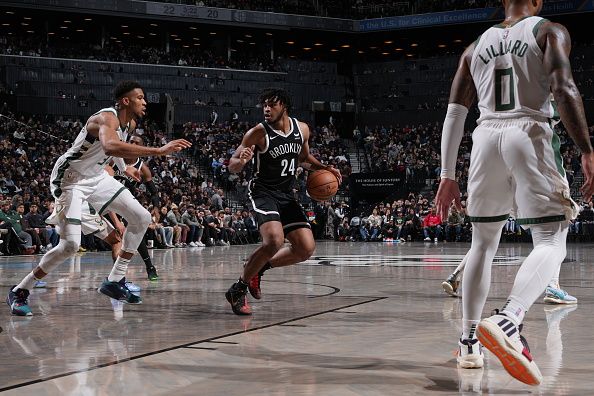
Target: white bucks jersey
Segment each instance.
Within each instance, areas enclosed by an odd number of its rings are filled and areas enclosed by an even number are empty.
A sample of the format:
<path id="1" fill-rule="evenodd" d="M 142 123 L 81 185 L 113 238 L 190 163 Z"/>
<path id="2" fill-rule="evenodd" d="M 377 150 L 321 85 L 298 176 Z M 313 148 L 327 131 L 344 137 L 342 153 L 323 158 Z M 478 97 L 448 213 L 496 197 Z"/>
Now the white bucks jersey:
<path id="1" fill-rule="evenodd" d="M 106 154 L 100 142 L 98 137 L 93 137 L 87 133 L 87 124 L 85 124 L 72 145 L 65 154 L 58 159 L 55 166 L 58 170 L 58 179 L 66 170 L 71 169 L 82 175 L 91 177 L 100 175 L 104 170 L 105 165 L 110 161 L 112 157 Z M 124 131 L 118 126 L 117 134 L 121 141 L 127 141 L 128 125 Z M 113 108 L 104 108 L 93 115 L 96 115 L 102 112 L 112 112 L 117 118 L 117 111 Z"/>
<path id="2" fill-rule="evenodd" d="M 543 65 L 543 54 L 535 39 L 539 28 L 546 19 L 534 16 L 522 19 L 510 26 L 497 25 L 487 30 L 478 40 L 472 56 L 471 72 L 477 92 L 480 115 L 478 122 L 488 119 L 509 119 L 524 117 L 551 118 L 553 114 L 550 99 L 550 84 Z"/>

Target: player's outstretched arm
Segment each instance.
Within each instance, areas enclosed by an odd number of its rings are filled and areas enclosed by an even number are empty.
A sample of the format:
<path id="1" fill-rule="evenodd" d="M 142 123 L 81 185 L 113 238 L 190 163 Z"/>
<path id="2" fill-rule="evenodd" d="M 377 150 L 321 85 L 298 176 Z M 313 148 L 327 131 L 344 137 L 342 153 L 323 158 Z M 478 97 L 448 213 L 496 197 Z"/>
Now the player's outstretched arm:
<path id="1" fill-rule="evenodd" d="M 235 151 L 230 160 L 228 170 L 232 173 L 239 173 L 248 162 L 253 158 L 254 152 L 256 146 L 261 147 L 265 147 L 265 129 L 260 125 L 257 126 L 249 130 L 244 136 L 241 143 Z"/>
<path id="2" fill-rule="evenodd" d="M 308 140 L 309 142 L 310 131 L 308 125 L 304 123 L 300 122 L 299 124 L 301 131 L 303 135 L 304 142 L 302 148 L 299 158 L 300 166 L 308 170 L 325 170 L 329 171 L 335 175 L 340 185 L 342 182 L 342 176 L 339 170 L 335 168 L 331 165 L 324 165 L 319 161 L 310 153 Z"/>
<path id="3" fill-rule="evenodd" d="M 161 147 L 152 147 L 140 146 L 127 143 L 120 140 L 117 134 L 117 129 L 119 126 L 119 119 L 110 113 L 100 113 L 90 119 L 89 133 L 96 134 L 100 141 L 106 154 L 111 156 L 123 158 L 136 158 L 146 156 L 161 156 L 170 154 L 191 147 L 191 143 L 184 139 L 180 139 L 174 140 Z"/>
<path id="4" fill-rule="evenodd" d="M 544 53 L 543 63 L 549 78 L 552 93 L 557 103 L 562 122 L 571 137 L 582 153 L 582 168 L 585 178 L 582 190 L 584 200 L 589 201 L 594 191 L 594 154 L 591 143 L 581 95 L 573 79 L 569 56 L 571 49 L 571 39 L 569 33 L 563 25 L 547 22 L 539 30 L 537 40 Z"/>
<path id="5" fill-rule="evenodd" d="M 471 45 L 466 49 L 461 58 L 452 85 L 448 108 L 443 127 L 441 145 L 441 177 L 440 184 L 436 198 L 437 215 L 443 220 L 447 219 L 450 206 L 454 202 L 457 208 L 461 211 L 461 201 L 459 187 L 455 179 L 457 158 L 460 143 L 464 133 L 464 126 L 469 107 L 476 101 L 476 91 L 470 70 L 472 54 L 476 45 Z"/>

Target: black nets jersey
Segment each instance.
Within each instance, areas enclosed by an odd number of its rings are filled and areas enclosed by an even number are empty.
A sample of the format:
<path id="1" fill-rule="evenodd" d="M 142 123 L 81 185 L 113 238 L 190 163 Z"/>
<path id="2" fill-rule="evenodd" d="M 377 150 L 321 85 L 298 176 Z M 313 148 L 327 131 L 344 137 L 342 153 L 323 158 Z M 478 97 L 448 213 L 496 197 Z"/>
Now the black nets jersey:
<path id="1" fill-rule="evenodd" d="M 279 131 L 274 130 L 271 126 L 264 122 L 262 124 L 266 132 L 266 146 L 262 151 L 256 146 L 254 160 L 254 174 L 251 184 L 252 189 L 260 186 L 277 191 L 289 192 L 294 188 L 296 181 L 295 173 L 298 166 L 298 159 L 304 143 L 304 138 L 296 118 L 290 118 L 291 122 L 291 129 L 286 135 Z"/>
<path id="2" fill-rule="evenodd" d="M 124 170 L 121 170 L 115 166 L 114 171 L 114 178 L 123 184 L 128 189 L 133 192 L 141 183 L 133 179 L 125 174 Z M 142 159 L 138 158 L 134 164 L 129 164 L 127 165 L 132 166 L 140 171 L 141 168 L 144 162 Z"/>

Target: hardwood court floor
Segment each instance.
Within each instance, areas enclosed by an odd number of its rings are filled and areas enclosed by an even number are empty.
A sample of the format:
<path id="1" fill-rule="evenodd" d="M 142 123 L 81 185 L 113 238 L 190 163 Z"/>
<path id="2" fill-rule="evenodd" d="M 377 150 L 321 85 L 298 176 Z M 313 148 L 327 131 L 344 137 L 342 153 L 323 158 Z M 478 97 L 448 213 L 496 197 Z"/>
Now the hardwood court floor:
<path id="1" fill-rule="evenodd" d="M 488 353 L 484 370 L 457 370 L 454 353 L 460 330 L 461 302 L 442 293 L 440 284 L 467 252 L 468 244 L 401 244 L 320 242 L 312 259 L 300 265 L 268 271 L 263 279 L 263 300 L 252 302 L 253 317 L 234 316 L 223 294 L 238 276 L 243 260 L 255 247 L 251 246 L 157 250 L 152 252 L 161 276 L 159 282 L 147 282 L 142 264 L 137 257 L 130 267 L 129 278 L 141 285 L 144 304 L 135 306 L 116 304 L 95 290 L 112 266 L 108 253 L 86 253 L 66 262 L 47 278 L 48 288 L 33 290 L 29 301 L 35 315 L 31 318 L 12 317 L 5 303 L 0 310 L 0 352 L 0 391 L 16 395 L 103 395 L 127 394 L 144 395 L 377 395 L 524 394 L 593 395 L 594 351 L 592 324 L 594 313 L 593 245 L 570 243 L 561 275 L 562 285 L 579 299 L 578 307 L 546 307 L 540 299 L 528 314 L 524 332 L 545 379 L 541 386 L 533 389 L 512 379 Z M 504 303 L 520 261 L 529 253 L 530 244 L 506 244 L 498 252 L 491 291 L 485 314 Z M 0 257 L 0 292 L 3 299 L 9 289 L 37 264 L 38 257 Z"/>

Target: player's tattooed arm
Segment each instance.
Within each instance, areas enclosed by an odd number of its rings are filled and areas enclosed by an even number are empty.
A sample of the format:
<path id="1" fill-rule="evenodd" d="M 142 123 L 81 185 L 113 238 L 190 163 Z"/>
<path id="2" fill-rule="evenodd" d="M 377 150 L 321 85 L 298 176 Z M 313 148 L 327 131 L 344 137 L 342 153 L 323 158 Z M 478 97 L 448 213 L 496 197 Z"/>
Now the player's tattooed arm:
<path id="1" fill-rule="evenodd" d="M 550 82 L 552 92 L 557 103 L 562 122 L 571 137 L 582 153 L 592 153 L 592 149 L 581 95 L 574 81 L 569 56 L 571 49 L 571 38 L 566 28 L 562 25 L 546 21 L 539 30 L 537 37 L 537 41 L 544 54 L 543 63 Z"/>
<path id="2" fill-rule="evenodd" d="M 477 96 L 476 90 L 470 69 L 471 60 L 475 48 L 475 44 L 471 44 L 464 52 L 460 59 L 456 73 L 453 80 L 450 94 L 449 103 L 454 103 L 462 105 L 469 109 L 474 103 Z"/>
<path id="3" fill-rule="evenodd" d="M 564 126 L 572 139 L 581 151 L 581 164 L 585 180 L 581 188 L 582 197 L 585 201 L 589 201 L 594 193 L 594 153 L 591 143 L 582 100 L 578 89 L 573 79 L 569 56 L 571 49 L 571 41 L 570 36 L 565 27 L 559 24 L 547 22 L 538 30 L 537 41 L 544 53 L 543 62 L 545 70 L 548 75 L 552 91 Z"/>
<path id="4" fill-rule="evenodd" d="M 264 149 L 266 145 L 266 132 L 263 126 L 259 124 L 255 127 L 249 130 L 244 136 L 241 143 L 235 151 L 229 162 L 228 170 L 232 173 L 239 173 L 243 168 L 253 157 L 255 149 L 257 145 L 260 149 Z"/>
<path id="5" fill-rule="evenodd" d="M 316 170 L 327 170 L 331 172 L 336 176 L 339 183 L 342 183 L 342 177 L 340 171 L 331 165 L 325 165 L 318 160 L 310 153 L 309 148 L 309 143 L 308 143 L 310 134 L 309 127 L 304 123 L 300 122 L 299 124 L 303 137 L 304 142 L 302 148 L 299 158 L 300 166 L 305 169 L 313 171 Z"/>

